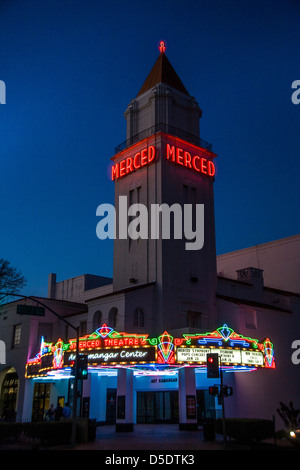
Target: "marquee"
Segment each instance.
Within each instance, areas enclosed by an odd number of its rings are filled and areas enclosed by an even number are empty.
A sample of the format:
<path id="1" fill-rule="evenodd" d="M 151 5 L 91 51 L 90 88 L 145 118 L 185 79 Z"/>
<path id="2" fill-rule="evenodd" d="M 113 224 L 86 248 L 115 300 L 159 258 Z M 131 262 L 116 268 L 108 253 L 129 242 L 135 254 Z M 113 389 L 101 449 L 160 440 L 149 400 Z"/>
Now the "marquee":
<path id="1" fill-rule="evenodd" d="M 195 334 L 184 334 L 179 338 L 171 336 L 167 331 L 157 337 L 150 337 L 146 334 L 135 334 L 121 333 L 104 324 L 90 335 L 79 338 L 79 352 L 88 356 L 88 368 L 141 365 L 146 364 L 157 364 L 178 367 L 184 365 L 206 368 L 206 357 L 208 353 L 215 352 L 219 354 L 221 367 L 225 370 L 242 368 L 251 370 L 258 368 L 275 369 L 274 349 L 270 339 L 266 338 L 260 342 L 256 339 L 250 338 L 237 333 L 225 324 L 212 332 Z M 71 339 L 66 342 L 60 338 L 56 343 L 48 343 L 42 338 L 39 352 L 34 359 L 27 360 L 25 378 L 45 376 L 51 371 L 69 368 L 73 365 L 76 357 L 76 339 Z"/>

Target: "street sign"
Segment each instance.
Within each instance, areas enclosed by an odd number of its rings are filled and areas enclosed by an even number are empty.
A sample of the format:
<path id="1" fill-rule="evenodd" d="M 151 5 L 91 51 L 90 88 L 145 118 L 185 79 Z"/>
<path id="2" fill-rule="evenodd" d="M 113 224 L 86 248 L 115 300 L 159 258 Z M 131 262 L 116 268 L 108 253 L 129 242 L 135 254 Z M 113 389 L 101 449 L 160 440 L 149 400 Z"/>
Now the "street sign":
<path id="1" fill-rule="evenodd" d="M 22 315 L 42 316 L 45 316 L 45 308 L 37 306 L 25 305 L 17 305 L 17 314 Z"/>

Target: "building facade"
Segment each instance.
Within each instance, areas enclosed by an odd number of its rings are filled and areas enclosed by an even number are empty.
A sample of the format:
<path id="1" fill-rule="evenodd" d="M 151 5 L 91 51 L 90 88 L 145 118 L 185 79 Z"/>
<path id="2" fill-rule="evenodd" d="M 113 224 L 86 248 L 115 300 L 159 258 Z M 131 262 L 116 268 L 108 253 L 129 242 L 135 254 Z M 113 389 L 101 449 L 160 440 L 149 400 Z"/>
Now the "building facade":
<path id="1" fill-rule="evenodd" d="M 0 365 L 0 411 L 3 416 L 6 409 L 18 420 L 41 420 L 52 403 L 74 402 L 74 375 L 72 370 L 77 346 L 88 357 L 88 378 L 80 382 L 78 412 L 102 423 L 116 423 L 118 430 L 132 430 L 135 423 L 178 423 L 181 429 L 196 428 L 206 416 L 221 416 L 221 400 L 209 392 L 210 385 L 220 386 L 220 378 L 207 378 L 207 353 L 218 353 L 225 384 L 233 388 L 233 395 L 226 399 L 226 415 L 231 416 L 273 418 L 280 401 L 298 401 L 299 390 L 297 362 L 292 360 L 292 342 L 297 339 L 300 323 L 299 269 L 295 260 L 299 254 L 299 238 L 289 239 L 227 255 L 216 257 L 213 190 L 217 156 L 213 153 L 212 146 L 201 138 L 199 122 L 202 114 L 200 107 L 184 86 L 162 49 L 154 65 L 137 95 L 126 108 L 127 140 L 117 148 L 111 164 L 111 175 L 115 190 L 116 227 L 114 244 L 113 279 L 87 275 L 56 283 L 56 274 L 49 274 L 48 299 L 37 298 L 26 300 L 29 305 L 44 305 L 44 317 L 19 316 L 17 309 L 25 300 L 14 301 L 1 307 L 0 339 L 6 344 L 5 364 Z M 75 330 L 80 326 L 80 339 L 77 345 Z M 56 312 L 64 321 L 54 316 Z"/>

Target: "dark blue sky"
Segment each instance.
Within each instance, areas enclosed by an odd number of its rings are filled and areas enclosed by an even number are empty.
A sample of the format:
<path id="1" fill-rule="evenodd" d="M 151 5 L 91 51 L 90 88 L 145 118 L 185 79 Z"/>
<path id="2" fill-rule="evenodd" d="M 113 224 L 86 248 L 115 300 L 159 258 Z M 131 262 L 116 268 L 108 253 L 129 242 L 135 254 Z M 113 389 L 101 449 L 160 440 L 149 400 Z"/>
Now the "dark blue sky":
<path id="1" fill-rule="evenodd" d="M 299 233 L 299 191 L 300 107 L 291 102 L 291 83 L 299 78 L 300 8 L 296 0 L 207 1 L 67 0 L 0 0 L 0 79 L 6 82 L 6 105 L 0 105 L 0 161 L 1 181 L 0 190 L 1 208 L 0 255 L 22 271 L 28 282 L 24 294 L 47 295 L 48 273 L 55 272 L 60 280 L 86 273 L 112 275 L 113 246 L 111 241 L 100 241 L 96 236 L 96 207 L 104 202 L 113 203 L 114 186 L 107 175 L 114 147 L 126 139 L 124 112 L 131 99 L 135 97 L 158 56 L 158 41 L 164 39 L 167 44 L 167 55 L 190 94 L 194 96 L 203 110 L 201 122 L 201 137 L 210 142 L 218 155 L 215 188 L 216 237 L 218 254 L 293 235 Z"/>

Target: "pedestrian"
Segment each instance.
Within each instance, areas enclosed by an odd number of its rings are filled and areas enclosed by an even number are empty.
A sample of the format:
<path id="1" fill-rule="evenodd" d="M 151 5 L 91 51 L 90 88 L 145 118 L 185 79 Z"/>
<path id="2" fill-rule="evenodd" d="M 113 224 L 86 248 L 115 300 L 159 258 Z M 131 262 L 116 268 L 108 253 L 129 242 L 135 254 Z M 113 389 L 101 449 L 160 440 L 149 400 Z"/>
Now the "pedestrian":
<path id="1" fill-rule="evenodd" d="M 63 411 L 63 416 L 65 419 L 69 419 L 71 416 L 71 409 L 68 403 L 67 402 L 64 406 Z"/>
<path id="2" fill-rule="evenodd" d="M 63 409 L 60 404 L 61 403 L 58 403 L 55 411 L 55 420 L 58 421 L 63 417 Z"/>
<path id="3" fill-rule="evenodd" d="M 55 416 L 55 411 L 54 404 L 51 404 L 50 408 L 49 409 L 46 414 L 46 420 L 49 421 L 53 421 Z"/>

